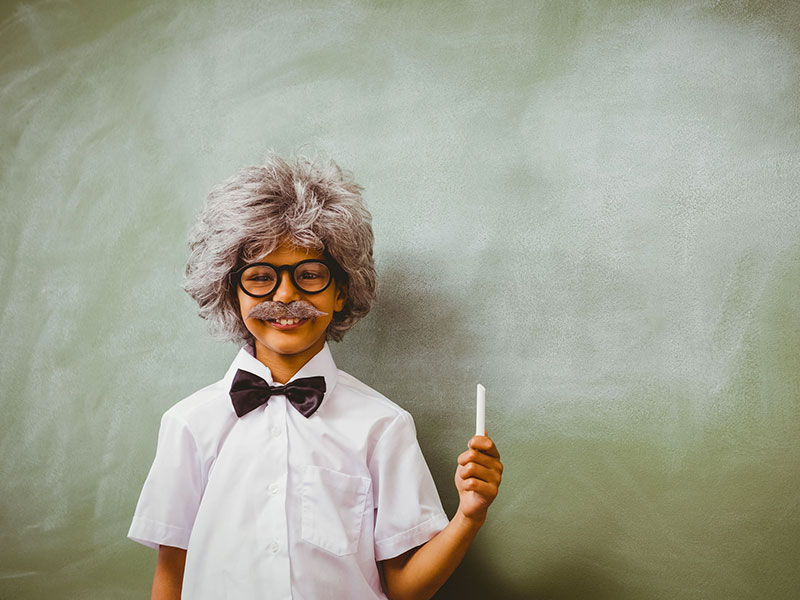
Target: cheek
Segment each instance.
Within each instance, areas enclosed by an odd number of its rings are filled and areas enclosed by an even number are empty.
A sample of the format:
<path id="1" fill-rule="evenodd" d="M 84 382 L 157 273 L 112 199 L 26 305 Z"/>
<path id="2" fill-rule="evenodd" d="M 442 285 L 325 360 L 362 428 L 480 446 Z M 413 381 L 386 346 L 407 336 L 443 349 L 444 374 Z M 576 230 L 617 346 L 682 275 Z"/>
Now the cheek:
<path id="1" fill-rule="evenodd" d="M 255 304 L 249 296 L 245 296 L 242 298 L 243 294 L 239 293 L 234 299 L 234 303 L 237 308 L 240 315 L 243 321 L 246 320 L 247 316 L 252 309 Z"/>

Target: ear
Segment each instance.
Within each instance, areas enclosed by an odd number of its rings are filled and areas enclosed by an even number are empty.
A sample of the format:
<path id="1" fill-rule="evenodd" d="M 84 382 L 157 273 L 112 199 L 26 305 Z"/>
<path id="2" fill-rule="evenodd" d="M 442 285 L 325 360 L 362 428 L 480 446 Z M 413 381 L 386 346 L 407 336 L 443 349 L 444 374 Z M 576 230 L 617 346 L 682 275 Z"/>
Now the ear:
<path id="1" fill-rule="evenodd" d="M 335 287 L 336 293 L 335 297 L 334 310 L 336 312 L 340 312 L 344 307 L 346 300 L 347 291 L 345 286 L 335 283 Z"/>

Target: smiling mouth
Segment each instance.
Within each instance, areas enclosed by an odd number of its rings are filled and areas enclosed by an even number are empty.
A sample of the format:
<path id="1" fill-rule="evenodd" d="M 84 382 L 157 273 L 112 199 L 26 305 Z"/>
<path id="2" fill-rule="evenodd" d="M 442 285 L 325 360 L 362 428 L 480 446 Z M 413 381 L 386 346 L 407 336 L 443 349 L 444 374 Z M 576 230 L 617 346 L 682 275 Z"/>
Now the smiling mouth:
<path id="1" fill-rule="evenodd" d="M 268 319 L 267 322 L 271 325 L 279 329 L 291 329 L 296 328 L 300 326 L 310 319 L 289 318 L 287 319 Z"/>

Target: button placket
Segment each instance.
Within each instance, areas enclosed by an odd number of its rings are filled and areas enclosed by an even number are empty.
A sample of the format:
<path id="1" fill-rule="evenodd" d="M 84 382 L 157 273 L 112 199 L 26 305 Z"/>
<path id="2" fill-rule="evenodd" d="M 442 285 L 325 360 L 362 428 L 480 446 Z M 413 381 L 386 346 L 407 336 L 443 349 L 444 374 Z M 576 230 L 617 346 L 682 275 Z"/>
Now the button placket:
<path id="1" fill-rule="evenodd" d="M 269 399 L 266 410 L 262 413 L 263 420 L 262 431 L 263 439 L 259 455 L 261 479 L 260 489 L 261 493 L 257 503 L 259 507 L 259 517 L 257 521 L 259 544 L 266 559 L 264 565 L 272 583 L 272 592 L 277 597 L 290 597 L 290 571 L 288 553 L 288 526 L 285 505 L 285 496 L 283 492 L 286 488 L 288 461 L 288 440 L 283 433 L 285 424 L 288 403 L 285 396 L 274 396 Z"/>

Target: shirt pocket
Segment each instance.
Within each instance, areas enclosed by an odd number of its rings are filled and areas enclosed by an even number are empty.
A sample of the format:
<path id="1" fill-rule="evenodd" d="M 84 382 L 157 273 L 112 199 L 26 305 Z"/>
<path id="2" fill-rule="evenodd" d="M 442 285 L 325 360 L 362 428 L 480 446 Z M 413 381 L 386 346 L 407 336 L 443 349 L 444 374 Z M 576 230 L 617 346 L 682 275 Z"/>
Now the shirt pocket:
<path id="1" fill-rule="evenodd" d="M 303 540 L 337 555 L 342 556 L 355 553 L 358 546 L 367 498 L 371 483 L 369 478 L 351 475 L 316 466 L 305 466 L 303 473 L 302 500 L 302 536 Z"/>

